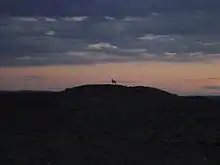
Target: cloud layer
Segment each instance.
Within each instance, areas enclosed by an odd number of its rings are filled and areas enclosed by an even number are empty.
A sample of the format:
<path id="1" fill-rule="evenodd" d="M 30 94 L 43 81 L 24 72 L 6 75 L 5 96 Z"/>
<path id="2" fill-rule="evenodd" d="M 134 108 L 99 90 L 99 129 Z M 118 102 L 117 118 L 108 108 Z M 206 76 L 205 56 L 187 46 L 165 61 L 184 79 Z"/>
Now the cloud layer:
<path id="1" fill-rule="evenodd" d="M 220 91 L 220 86 L 205 86 L 202 88 L 209 90 Z"/>
<path id="2" fill-rule="evenodd" d="M 119 16 L 142 16 L 147 14 L 151 12 L 165 12 L 188 11 L 202 10 L 209 11 L 219 11 L 220 4 L 219 0 L 134 0 L 88 0 L 58 0 L 54 1 L 48 0 L 21 0 L 17 1 L 13 0 L 0 0 L 0 14 L 20 15 L 81 15 L 100 16 L 104 15 Z"/>
<path id="3" fill-rule="evenodd" d="M 151 61 L 178 62 L 211 62 L 220 58 L 220 27 L 218 14 L 203 11 L 197 12 L 186 11 L 188 12 L 168 13 L 151 13 L 147 16 L 140 17 L 134 16 L 115 17 L 109 16 L 97 17 L 85 16 L 29 17 L 0 17 L 0 66 L 27 66 L 50 65 L 74 65 L 119 62 Z"/>

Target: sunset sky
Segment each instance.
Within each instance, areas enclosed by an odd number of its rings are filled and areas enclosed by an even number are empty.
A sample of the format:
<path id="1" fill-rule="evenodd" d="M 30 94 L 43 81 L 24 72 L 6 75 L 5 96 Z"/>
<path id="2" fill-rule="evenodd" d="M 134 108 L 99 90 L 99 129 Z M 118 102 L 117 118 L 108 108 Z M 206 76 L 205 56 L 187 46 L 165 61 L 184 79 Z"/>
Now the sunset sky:
<path id="1" fill-rule="evenodd" d="M 132 85 L 138 85 L 151 86 L 163 89 L 167 91 L 182 95 L 220 95 L 220 1 L 214 0 L 119 0 L 59 0 L 55 1 L 49 0 L 1 0 L 0 5 L 0 90 L 59 90 L 80 85 L 87 84 L 110 83 L 111 78 L 115 78 L 119 84 L 134 86 Z"/>

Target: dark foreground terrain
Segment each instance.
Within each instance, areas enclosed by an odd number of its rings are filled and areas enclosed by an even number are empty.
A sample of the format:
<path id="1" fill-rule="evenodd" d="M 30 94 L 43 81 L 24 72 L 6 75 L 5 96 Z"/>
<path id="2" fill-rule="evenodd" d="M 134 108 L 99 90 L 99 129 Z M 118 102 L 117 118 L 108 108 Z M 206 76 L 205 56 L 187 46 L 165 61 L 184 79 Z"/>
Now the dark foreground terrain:
<path id="1" fill-rule="evenodd" d="M 46 164 L 57 165 L 104 165 L 108 164 L 115 165 L 124 165 L 128 164 L 135 165 L 143 164 L 148 165 L 220 165 L 220 100 L 212 97 L 182 97 L 162 91 L 157 89 L 145 87 L 132 87 L 105 85 L 88 85 L 65 90 L 62 92 L 2 92 L 0 95 L 0 104 L 1 108 L 0 121 L 1 132 L 0 141 L 0 165 L 42 165 Z"/>

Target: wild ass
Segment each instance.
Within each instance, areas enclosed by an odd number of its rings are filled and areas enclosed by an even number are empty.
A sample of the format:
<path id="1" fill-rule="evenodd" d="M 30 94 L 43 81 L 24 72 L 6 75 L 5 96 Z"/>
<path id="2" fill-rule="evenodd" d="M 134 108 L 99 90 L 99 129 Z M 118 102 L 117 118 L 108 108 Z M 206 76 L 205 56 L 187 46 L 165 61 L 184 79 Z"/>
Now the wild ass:
<path id="1" fill-rule="evenodd" d="M 116 85 L 117 81 L 116 83 L 116 80 L 112 79 L 112 85 Z"/>

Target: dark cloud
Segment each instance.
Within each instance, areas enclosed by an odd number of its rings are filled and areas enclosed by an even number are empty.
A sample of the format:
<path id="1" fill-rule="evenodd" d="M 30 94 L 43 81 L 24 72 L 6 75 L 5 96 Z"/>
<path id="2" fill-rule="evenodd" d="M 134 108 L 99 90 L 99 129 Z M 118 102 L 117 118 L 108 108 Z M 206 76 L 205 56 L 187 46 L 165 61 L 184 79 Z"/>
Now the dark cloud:
<path id="1" fill-rule="evenodd" d="M 24 76 L 23 79 L 25 81 L 34 81 L 42 79 L 42 77 L 33 75 L 27 75 L 29 76 Z"/>
<path id="2" fill-rule="evenodd" d="M 142 16 L 147 14 L 152 11 L 163 12 L 188 11 L 202 10 L 211 11 L 219 11 L 220 2 L 217 0 L 134 0 L 88 0 L 55 0 L 57 1 L 51 0 L 16 0 L 18 1 L 12 0 L 0 0 L 0 8 L 1 14 L 20 15 L 53 15 L 57 16 L 58 15 L 88 15 L 92 16 L 111 15 L 118 16 L 131 15 Z"/>
<path id="3" fill-rule="evenodd" d="M 202 88 L 209 90 L 220 90 L 220 86 L 205 86 Z"/>
<path id="4" fill-rule="evenodd" d="M 214 77 L 210 78 L 206 78 L 209 80 L 219 80 L 220 78 L 218 77 Z"/>
<path id="5" fill-rule="evenodd" d="M 54 65 L 61 65 L 65 64 L 72 65 L 92 64 L 114 62 L 141 61 L 150 61 L 154 60 L 168 62 L 209 62 L 220 58 L 220 25 L 217 20 L 217 15 L 203 12 L 193 14 L 189 12 L 181 12 L 172 14 L 170 13 L 165 14 L 153 13 L 146 17 L 134 17 L 128 16 L 120 18 L 110 18 L 100 19 L 92 17 L 0 17 L 0 66 L 31 66 Z"/>

